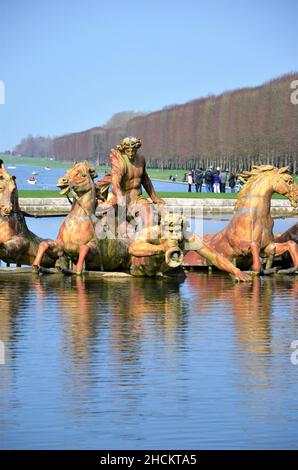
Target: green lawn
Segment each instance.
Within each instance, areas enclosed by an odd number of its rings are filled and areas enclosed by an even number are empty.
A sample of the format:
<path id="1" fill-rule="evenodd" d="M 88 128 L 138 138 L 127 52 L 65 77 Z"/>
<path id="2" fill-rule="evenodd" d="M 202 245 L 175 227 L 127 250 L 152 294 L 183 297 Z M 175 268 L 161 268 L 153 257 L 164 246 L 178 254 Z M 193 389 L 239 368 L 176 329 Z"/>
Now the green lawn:
<path id="1" fill-rule="evenodd" d="M 19 193 L 19 197 L 28 198 L 55 198 L 60 197 L 62 198 L 67 196 L 60 195 L 59 190 L 19 190 L 18 193 Z"/>
<path id="2" fill-rule="evenodd" d="M 199 193 L 191 192 L 193 193 L 183 192 L 158 192 L 158 196 L 166 198 L 214 198 L 221 199 L 219 198 L 230 199 L 234 199 L 237 197 L 235 194 L 225 193 L 220 194 L 208 193 Z M 62 197 L 66 197 L 60 195 L 58 189 L 57 191 L 53 190 L 19 190 L 19 197 L 36 198 L 47 198 Z"/>
<path id="3" fill-rule="evenodd" d="M 65 162 L 61 161 L 51 160 L 48 158 L 23 157 L 20 157 L 4 155 L 0 154 L 0 157 L 4 162 L 6 166 L 10 165 L 14 165 L 17 166 L 18 164 L 22 165 L 35 166 L 39 166 L 43 167 L 47 166 L 53 168 L 69 168 L 72 166 L 72 162 Z"/>
<path id="4" fill-rule="evenodd" d="M 169 176 L 177 176 L 176 182 L 182 182 L 183 180 L 184 174 L 188 171 L 181 169 L 177 170 L 173 170 L 163 169 L 165 170 L 157 169 L 147 168 L 147 171 L 150 177 L 153 178 L 158 179 L 165 180 L 169 181 Z"/>

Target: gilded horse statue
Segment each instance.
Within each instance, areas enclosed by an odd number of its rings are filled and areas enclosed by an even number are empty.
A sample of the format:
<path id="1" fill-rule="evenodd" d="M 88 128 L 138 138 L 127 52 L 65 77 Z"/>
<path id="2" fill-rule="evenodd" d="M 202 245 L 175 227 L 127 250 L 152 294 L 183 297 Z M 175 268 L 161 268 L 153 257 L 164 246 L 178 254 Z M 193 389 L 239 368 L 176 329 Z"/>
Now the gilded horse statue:
<path id="1" fill-rule="evenodd" d="M 216 250 L 236 264 L 251 255 L 253 272 L 260 274 L 262 270 L 261 255 L 272 261 L 274 257 L 288 252 L 293 262 L 294 269 L 298 270 L 298 246 L 292 239 L 285 239 L 275 240 L 273 233 L 273 219 L 270 213 L 271 198 L 274 193 L 281 194 L 288 198 L 293 207 L 297 207 L 298 197 L 298 186 L 290 172 L 288 167 L 279 168 L 269 165 L 254 165 L 251 171 L 242 172 L 239 179 L 245 184 L 239 194 L 235 207 L 235 214 L 229 224 L 223 230 L 212 236 L 207 234 L 204 239 L 208 246 Z M 270 268 L 270 262 L 266 264 Z"/>
<path id="2" fill-rule="evenodd" d="M 0 171 L 0 259 L 8 264 L 14 263 L 19 267 L 22 265 L 31 265 L 37 253 L 39 245 L 42 241 L 42 239 L 29 230 L 26 223 L 24 215 L 19 206 L 17 185 L 15 177 L 10 175 L 6 170 L 3 164 L 1 164 Z M 55 259 L 45 255 L 43 262 L 45 267 L 53 267 L 55 264 Z"/>

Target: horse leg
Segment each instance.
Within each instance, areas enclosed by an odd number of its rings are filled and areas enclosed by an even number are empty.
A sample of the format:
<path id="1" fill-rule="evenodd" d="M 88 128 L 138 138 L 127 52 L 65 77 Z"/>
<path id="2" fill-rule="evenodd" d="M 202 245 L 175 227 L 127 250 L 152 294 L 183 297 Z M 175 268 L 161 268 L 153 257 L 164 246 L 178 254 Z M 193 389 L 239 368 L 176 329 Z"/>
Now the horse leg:
<path id="1" fill-rule="evenodd" d="M 262 267 L 262 265 L 260 259 L 260 245 L 256 242 L 252 242 L 251 245 L 251 251 L 253 259 L 253 272 L 256 274 L 260 274 Z"/>
<path id="2" fill-rule="evenodd" d="M 265 269 L 268 270 L 270 270 L 272 267 L 273 262 L 276 255 L 276 251 L 275 247 L 270 250 L 268 250 L 269 252 L 268 258 L 267 260 Z"/>
<path id="3" fill-rule="evenodd" d="M 34 259 L 32 267 L 35 269 L 41 265 L 42 258 L 45 252 L 50 248 L 52 248 L 52 249 L 57 247 L 57 245 L 56 241 L 49 240 L 45 241 L 47 240 L 40 242 L 38 249 L 35 259 Z"/>
<path id="4" fill-rule="evenodd" d="M 264 250 L 265 254 L 270 254 L 274 248 L 275 252 L 275 256 L 279 256 L 283 254 L 288 251 L 290 253 L 293 263 L 294 267 L 293 267 L 292 271 L 297 271 L 298 269 L 298 244 L 295 242 L 291 240 L 288 241 L 283 243 L 270 243 Z"/>
<path id="5" fill-rule="evenodd" d="M 78 260 L 76 266 L 76 273 L 77 275 L 81 275 L 83 270 L 85 260 L 87 255 L 90 250 L 91 247 L 87 245 L 81 245 L 79 251 L 79 255 Z"/>
<path id="6" fill-rule="evenodd" d="M 276 267 L 272 268 L 273 262 L 276 255 L 276 251 L 275 247 L 270 247 L 266 253 L 264 250 L 264 254 L 265 254 L 268 256 L 266 262 L 265 269 L 262 270 L 262 274 L 264 275 L 268 275 L 275 274 L 278 268 Z"/>
<path id="7" fill-rule="evenodd" d="M 1 244 L 5 251 L 8 257 L 12 259 L 12 263 L 13 261 L 15 263 L 17 267 L 21 267 L 21 263 L 22 257 L 26 252 L 27 251 L 29 246 L 28 241 L 24 239 L 21 235 L 14 235 L 9 241 L 4 244 Z M 7 267 L 9 267 L 11 263 L 7 263 Z"/>

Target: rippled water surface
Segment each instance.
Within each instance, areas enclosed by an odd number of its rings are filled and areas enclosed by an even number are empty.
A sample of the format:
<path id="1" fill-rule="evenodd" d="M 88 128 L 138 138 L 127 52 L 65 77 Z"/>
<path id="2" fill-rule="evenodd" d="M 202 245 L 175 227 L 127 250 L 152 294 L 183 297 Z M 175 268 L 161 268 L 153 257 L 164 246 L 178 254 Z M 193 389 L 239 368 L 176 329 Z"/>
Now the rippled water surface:
<path id="1" fill-rule="evenodd" d="M 0 448 L 12 449 L 75 448 L 87 449 L 104 448 L 297 448 L 298 414 L 298 367 L 291 363 L 291 343 L 298 338 L 298 277 L 270 277 L 257 279 L 251 284 L 235 284 L 228 275 L 220 273 L 191 272 L 184 281 L 144 279 L 95 280 L 55 275 L 34 276 L 30 274 L 0 275 L 0 339 L 5 345 L 5 364 L 0 366 Z"/>
<path id="2" fill-rule="evenodd" d="M 16 168 L 8 170 L 17 177 L 18 189 L 43 190 L 57 190 L 58 195 L 58 190 L 56 184 L 57 179 L 65 175 L 66 169 L 62 168 L 52 168 L 48 170 L 39 166 L 23 165 L 19 164 Z M 154 186 L 156 191 L 183 192 L 187 192 L 188 188 L 187 184 L 180 182 L 175 183 L 168 181 L 154 181 Z M 32 176 L 32 172 L 36 172 L 35 178 L 38 182 L 34 185 L 30 185 L 27 180 Z M 99 174 L 98 178 L 103 177 L 103 174 Z M 194 185 L 193 190 L 194 192 Z"/>

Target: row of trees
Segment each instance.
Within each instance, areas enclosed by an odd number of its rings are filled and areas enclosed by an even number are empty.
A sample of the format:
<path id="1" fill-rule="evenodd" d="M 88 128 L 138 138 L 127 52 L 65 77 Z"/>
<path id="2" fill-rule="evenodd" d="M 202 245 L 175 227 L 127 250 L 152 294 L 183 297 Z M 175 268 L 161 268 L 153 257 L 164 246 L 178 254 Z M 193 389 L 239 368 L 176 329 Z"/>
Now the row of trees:
<path id="1" fill-rule="evenodd" d="M 289 165 L 294 171 L 298 171 L 298 106 L 291 101 L 292 88 L 291 83 L 298 78 L 298 73 L 289 74 L 258 87 L 237 90 L 217 96 L 211 96 L 181 105 L 172 105 L 154 113 L 137 115 L 132 112 L 117 113 L 105 126 L 63 136 L 53 139 L 39 137 L 35 139 L 31 136 L 23 140 L 15 150 L 19 153 L 36 156 L 48 156 L 52 153 L 57 159 L 69 160 L 85 158 L 94 161 L 107 162 L 110 149 L 122 138 L 127 135 L 136 135 L 143 140 L 143 150 L 149 167 L 174 169 L 183 168 L 207 167 L 211 164 L 237 171 L 250 168 L 252 163 L 285 166 Z"/>
<path id="2" fill-rule="evenodd" d="M 22 139 L 20 143 L 14 148 L 14 153 L 28 156 L 39 157 L 51 157 L 53 154 L 53 138 L 49 137 L 44 137 L 40 136 L 34 137 L 32 135 L 28 135 L 27 137 Z"/>
<path id="3" fill-rule="evenodd" d="M 162 168 L 190 168 L 196 166 L 207 167 L 210 163 L 236 170 L 246 169 L 250 167 L 252 163 L 284 165 L 289 165 L 296 171 L 298 160 L 298 105 L 293 104 L 291 100 L 291 83 L 298 78 L 298 74 L 290 74 L 256 88 L 243 89 L 225 93 L 219 96 L 212 96 L 151 114 L 147 116 L 134 119 L 127 124 L 127 132 L 142 137 L 144 152 L 150 166 Z"/>

